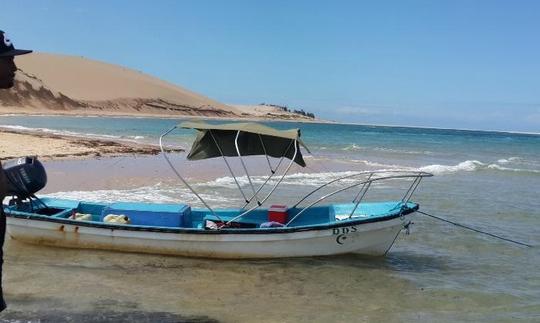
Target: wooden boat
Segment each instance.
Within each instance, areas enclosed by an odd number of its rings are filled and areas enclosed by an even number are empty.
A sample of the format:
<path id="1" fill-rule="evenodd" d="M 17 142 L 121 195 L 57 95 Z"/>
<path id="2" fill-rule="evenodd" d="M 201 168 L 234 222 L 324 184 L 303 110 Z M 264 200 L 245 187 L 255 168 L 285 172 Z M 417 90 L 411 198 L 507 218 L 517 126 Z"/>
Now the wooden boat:
<path id="1" fill-rule="evenodd" d="M 20 188 L 16 198 L 5 207 L 9 235 L 12 239 L 33 243 L 74 248 L 86 248 L 216 258 L 268 258 L 314 256 L 356 253 L 371 255 L 385 255 L 402 229 L 408 227 L 412 215 L 420 206 L 410 200 L 422 178 L 433 175 L 423 172 L 399 171 L 359 172 L 333 180 L 300 197 L 296 204 L 289 206 L 266 206 L 265 203 L 284 178 L 293 163 L 305 166 L 301 150 L 300 131 L 296 129 L 282 131 L 254 123 L 237 123 L 216 125 L 199 122 L 186 122 L 165 132 L 160 138 L 163 155 L 177 176 L 202 202 L 204 208 L 196 208 L 186 204 L 130 203 L 99 203 L 42 197 L 38 198 Z M 197 129 L 199 133 L 187 158 L 193 160 L 222 157 L 244 199 L 242 207 L 231 209 L 213 209 L 184 179 L 168 157 L 163 145 L 163 138 L 178 127 Z M 392 201 L 362 202 L 372 183 L 391 180 L 410 180 L 411 184 L 401 198 Z M 271 173 L 260 187 L 254 187 L 243 157 L 255 155 L 266 156 Z M 247 194 L 238 182 L 226 156 L 239 158 L 249 181 L 251 193 Z M 263 188 L 277 172 L 284 158 L 291 161 L 267 194 L 262 194 Z M 324 204 L 328 199 L 343 192 L 351 192 L 354 197 L 347 202 Z M 129 223 L 112 223 L 105 220 L 112 215 L 125 217 Z M 281 159 L 274 168 L 268 156 Z M 341 183 L 340 187 L 318 197 L 324 189 L 334 188 Z M 83 215 L 84 220 L 77 219 L 77 215 Z"/>

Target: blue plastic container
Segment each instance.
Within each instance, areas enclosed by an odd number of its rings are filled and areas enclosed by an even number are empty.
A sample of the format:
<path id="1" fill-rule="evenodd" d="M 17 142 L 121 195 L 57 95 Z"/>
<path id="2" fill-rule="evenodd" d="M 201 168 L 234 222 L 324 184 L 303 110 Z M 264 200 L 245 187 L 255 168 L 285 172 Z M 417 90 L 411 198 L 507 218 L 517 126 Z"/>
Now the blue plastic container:
<path id="1" fill-rule="evenodd" d="M 191 224 L 190 221 L 191 210 L 190 206 L 183 204 L 159 204 L 137 203 L 123 202 L 121 203 L 115 203 L 108 206 L 103 209 L 100 219 L 102 222 L 104 217 L 110 214 L 114 214 L 118 215 L 122 214 L 127 216 L 130 220 L 130 224 L 137 225 L 171 227 L 183 227 L 184 223 Z"/>

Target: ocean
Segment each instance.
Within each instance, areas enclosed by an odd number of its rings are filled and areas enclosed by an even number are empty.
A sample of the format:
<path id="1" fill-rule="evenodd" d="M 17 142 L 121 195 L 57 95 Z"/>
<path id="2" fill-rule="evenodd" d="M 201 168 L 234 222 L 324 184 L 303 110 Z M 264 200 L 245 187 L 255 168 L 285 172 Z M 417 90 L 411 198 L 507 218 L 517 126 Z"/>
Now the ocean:
<path id="1" fill-rule="evenodd" d="M 277 122 L 264 122 L 279 129 L 300 128 L 303 141 L 312 153 L 302 151 L 308 167 L 293 166 L 270 203 L 294 204 L 302 195 L 327 181 L 359 171 L 404 169 L 425 171 L 435 175 L 422 181 L 412 200 L 419 203 L 422 211 L 534 246 L 528 249 L 447 224 L 419 214 L 415 216 L 410 234 L 401 234 L 386 258 L 372 258 L 353 255 L 265 261 L 223 261 L 88 251 L 60 250 L 9 242 L 6 253 L 8 266 L 27 273 L 32 271 L 28 264 L 37 260 L 44 268 L 37 277 L 45 278 L 47 274 L 60 279 L 60 273 L 76 272 L 88 285 L 83 299 L 86 305 L 73 305 L 66 292 L 56 288 L 41 288 L 61 304 L 70 304 L 74 310 L 96 310 L 96 298 L 114 297 L 89 285 L 104 278 L 118 290 L 114 296 L 121 311 L 134 308 L 208 317 L 225 321 L 420 321 L 424 322 L 485 321 L 540 321 L 540 315 L 540 228 L 540 135 L 502 132 L 360 125 Z M 46 161 L 50 183 L 42 195 L 105 201 L 117 200 L 198 203 L 168 169 L 161 156 L 105 158 L 82 161 Z M 183 120 L 178 119 L 77 117 L 5 116 L 0 119 L 0 126 L 16 129 L 155 143 L 162 132 Z M 185 160 L 185 152 L 173 156 L 176 165 L 210 204 L 217 207 L 238 206 L 241 199 L 233 179 L 219 160 L 204 161 L 199 166 Z M 387 199 L 404 193 L 406 182 L 396 181 L 374 186 L 366 196 L 367 200 Z M 266 158 L 255 158 L 248 166 L 255 185 L 263 184 L 268 168 Z M 167 145 L 188 148 L 196 133 L 192 130 L 182 129 L 167 138 Z M 15 301 L 15 308 L 39 312 L 42 302 Z M 234 166 L 241 185 L 247 191 L 249 183 L 241 168 Z M 130 282 L 129 287 L 120 284 L 111 277 L 120 277 Z M 11 283 L 18 284 L 16 275 L 6 282 L 8 293 Z M 279 160 L 271 159 L 274 167 Z"/>

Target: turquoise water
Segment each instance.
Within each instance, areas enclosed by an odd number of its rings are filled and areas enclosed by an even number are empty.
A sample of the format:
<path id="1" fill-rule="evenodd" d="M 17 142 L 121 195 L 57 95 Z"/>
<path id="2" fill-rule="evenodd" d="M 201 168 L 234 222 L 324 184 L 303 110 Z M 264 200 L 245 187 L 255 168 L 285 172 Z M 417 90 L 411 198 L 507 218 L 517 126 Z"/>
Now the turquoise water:
<path id="1" fill-rule="evenodd" d="M 301 128 L 302 138 L 316 157 L 329 157 L 347 160 L 376 162 L 385 165 L 420 167 L 434 165 L 456 166 L 465 162 L 464 169 L 468 165 L 476 169 L 490 168 L 494 170 L 510 171 L 526 173 L 540 173 L 540 135 L 477 131 L 355 125 L 321 124 L 311 124 L 284 122 L 267 122 L 266 124 L 280 129 Z M 182 121 L 178 119 L 75 117 L 14 117 L 2 117 L 0 125 L 22 129 L 27 128 L 66 134 L 83 134 L 91 136 L 100 136 L 151 143 L 155 143 L 163 131 Z M 169 137 L 169 143 L 183 145 L 188 147 L 193 137 L 193 131 L 181 129 Z"/>
<path id="2" fill-rule="evenodd" d="M 414 197 L 423 211 L 533 245 L 533 248 L 523 248 L 454 227 L 420 215 L 416 216 L 411 234 L 401 236 L 386 258 L 378 259 L 355 257 L 320 258 L 307 260 L 281 260 L 273 262 L 239 263 L 250 275 L 258 275 L 268 270 L 276 270 L 302 281 L 307 291 L 324 293 L 326 298 L 315 297 L 308 306 L 306 295 L 288 295 L 286 285 L 278 280 L 277 284 L 287 303 L 291 322 L 305 318 L 309 309 L 315 310 L 324 304 L 326 310 L 336 314 L 316 316 L 312 320 L 335 317 L 349 322 L 359 315 L 358 307 L 365 307 L 362 318 L 372 320 L 409 321 L 537 321 L 540 317 L 540 255 L 540 135 L 493 132 L 327 124 L 306 124 L 270 121 L 269 125 L 282 129 L 294 127 L 301 128 L 303 140 L 313 153 L 306 155 L 307 169 L 293 168 L 276 199 L 281 202 L 292 203 L 298 195 L 315 187 L 314 183 L 322 183 L 352 171 L 382 169 L 424 170 L 436 176 L 424 180 Z M 70 133 L 155 143 L 160 133 L 181 120 L 167 119 L 121 118 L 20 117 L 2 117 L 0 124 L 14 128 L 38 128 L 46 132 Z M 87 189 L 65 185 L 47 193 L 56 196 L 104 200 L 108 199 L 174 201 L 185 199 L 195 202 L 183 188 L 156 175 L 145 179 L 145 184 L 136 183 L 131 187 L 115 187 L 111 184 L 103 189 Z M 207 176 L 199 177 L 191 175 L 199 191 L 220 206 L 233 206 L 238 196 L 234 183 L 228 174 L 208 172 Z M 142 162 L 159 163 L 150 158 L 127 163 L 116 159 L 91 162 L 94 167 L 108 169 L 122 164 L 122 173 L 141 166 Z M 188 147 L 194 136 L 194 131 L 182 130 L 170 138 L 168 143 Z M 382 185 L 368 199 L 384 198 L 394 192 L 392 187 Z M 255 182 L 262 183 L 262 161 L 258 161 Z M 71 164 L 53 163 L 48 165 L 54 172 Z M 212 267 L 210 261 L 192 266 Z M 245 189 L 248 184 L 244 177 L 240 182 Z M 387 302 L 388 314 L 380 302 Z M 231 274 L 227 267 L 224 276 Z"/>

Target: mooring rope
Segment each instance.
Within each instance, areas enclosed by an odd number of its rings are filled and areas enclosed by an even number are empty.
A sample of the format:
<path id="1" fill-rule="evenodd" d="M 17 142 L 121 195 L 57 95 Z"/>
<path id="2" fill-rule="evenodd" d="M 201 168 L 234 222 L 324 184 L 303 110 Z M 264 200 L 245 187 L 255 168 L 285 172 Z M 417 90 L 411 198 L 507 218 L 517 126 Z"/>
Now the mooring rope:
<path id="1" fill-rule="evenodd" d="M 419 213 L 433 218 L 450 224 L 479 233 L 483 234 L 502 240 L 520 245 L 528 247 L 532 247 L 534 246 L 525 243 L 506 238 L 487 232 L 476 229 L 468 226 L 451 221 L 437 216 L 420 211 L 416 211 Z"/>

